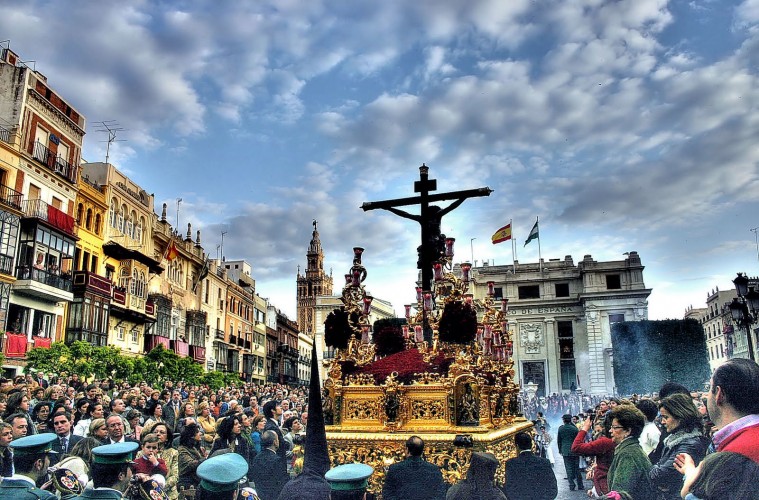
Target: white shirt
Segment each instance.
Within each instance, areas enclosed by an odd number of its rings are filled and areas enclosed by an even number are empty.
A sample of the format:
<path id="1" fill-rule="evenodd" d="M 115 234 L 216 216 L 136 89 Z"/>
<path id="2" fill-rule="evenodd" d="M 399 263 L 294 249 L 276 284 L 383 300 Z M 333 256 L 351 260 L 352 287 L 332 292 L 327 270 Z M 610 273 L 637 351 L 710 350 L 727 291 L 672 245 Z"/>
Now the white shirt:
<path id="1" fill-rule="evenodd" d="M 640 446 L 642 447 L 643 451 L 646 455 L 650 454 L 658 445 L 661 432 L 654 422 L 648 422 L 644 427 L 639 439 Z"/>

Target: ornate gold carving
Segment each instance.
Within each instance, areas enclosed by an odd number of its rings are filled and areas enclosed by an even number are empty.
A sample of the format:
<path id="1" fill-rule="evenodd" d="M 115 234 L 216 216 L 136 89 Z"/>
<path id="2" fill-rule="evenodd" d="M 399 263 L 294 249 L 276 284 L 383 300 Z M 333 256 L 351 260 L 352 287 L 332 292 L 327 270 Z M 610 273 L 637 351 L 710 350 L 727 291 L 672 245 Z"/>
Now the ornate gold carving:
<path id="1" fill-rule="evenodd" d="M 452 445 L 455 434 L 438 434 L 424 435 L 425 445 L 425 459 L 439 466 L 445 480 L 452 484 L 465 478 L 470 462 L 472 451 L 487 451 L 493 453 L 501 464 L 496 473 L 496 482 L 501 486 L 505 480 L 505 461 L 517 455 L 512 436 L 517 432 L 530 429 L 532 423 L 523 421 L 505 429 L 494 430 L 484 434 L 474 435 L 473 445 L 470 449 Z M 369 491 L 376 494 L 380 493 L 389 467 L 393 464 L 405 460 L 405 442 L 412 434 L 404 433 L 385 435 L 374 433 L 335 433 L 329 432 L 327 438 L 332 464 L 336 465 L 358 461 L 372 466 L 376 471 L 369 479 Z"/>
<path id="2" fill-rule="evenodd" d="M 358 374 L 356 375 L 351 375 L 346 378 L 346 385 L 369 385 L 373 386 L 375 383 L 374 376 L 367 374 Z"/>
<path id="3" fill-rule="evenodd" d="M 346 403 L 346 408 L 345 417 L 349 420 L 376 420 L 379 418 L 377 404 L 377 400 L 367 400 L 363 401 L 359 400 L 348 400 Z"/>
<path id="4" fill-rule="evenodd" d="M 442 381 L 442 377 L 439 373 L 426 372 L 424 373 L 415 373 L 414 375 L 415 377 L 414 384 L 424 385 L 431 384 L 438 384 Z"/>
<path id="5" fill-rule="evenodd" d="M 412 400 L 411 419 L 430 420 L 445 420 L 445 402 L 441 400 Z"/>

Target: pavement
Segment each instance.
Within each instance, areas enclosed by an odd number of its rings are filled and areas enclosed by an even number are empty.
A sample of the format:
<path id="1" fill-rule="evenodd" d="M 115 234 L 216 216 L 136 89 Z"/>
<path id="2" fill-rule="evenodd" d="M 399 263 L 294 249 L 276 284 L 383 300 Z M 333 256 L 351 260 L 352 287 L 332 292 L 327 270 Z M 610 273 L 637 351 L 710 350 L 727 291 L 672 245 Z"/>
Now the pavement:
<path id="1" fill-rule="evenodd" d="M 562 457 L 559 453 L 556 443 L 555 429 L 558 427 L 552 427 L 551 431 L 553 439 L 551 445 L 555 461 L 553 468 L 557 480 L 558 492 L 557 500 L 571 500 L 588 499 L 587 492 L 592 486 L 592 481 L 586 479 L 584 482 L 586 488 L 583 490 L 578 490 L 570 491 Z"/>

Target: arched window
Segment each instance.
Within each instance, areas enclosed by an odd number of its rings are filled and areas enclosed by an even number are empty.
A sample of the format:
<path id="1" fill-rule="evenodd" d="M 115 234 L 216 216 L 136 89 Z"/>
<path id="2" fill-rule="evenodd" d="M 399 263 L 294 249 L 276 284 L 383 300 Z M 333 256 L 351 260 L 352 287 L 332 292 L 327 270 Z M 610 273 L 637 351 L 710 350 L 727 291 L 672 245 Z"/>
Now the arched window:
<path id="1" fill-rule="evenodd" d="M 111 200 L 109 214 L 110 226 L 114 228 L 118 228 L 118 204 L 115 198 Z"/>
<path id="2" fill-rule="evenodd" d="M 85 226 L 87 230 L 91 230 L 92 228 L 92 215 L 93 213 L 91 208 L 88 208 L 86 212 L 85 225 Z"/>
<path id="3" fill-rule="evenodd" d="M 134 239 L 134 226 L 137 219 L 136 212 L 132 210 L 126 223 L 126 228 L 125 232 L 130 238 Z"/>
<path id="4" fill-rule="evenodd" d="M 133 295 L 143 298 L 145 297 L 146 284 L 144 272 L 134 269 L 132 275 L 133 280 L 131 285 L 130 292 Z"/>
<path id="5" fill-rule="evenodd" d="M 95 217 L 95 224 L 93 230 L 95 234 L 100 235 L 101 227 L 101 214 L 97 213 Z"/>
<path id="6" fill-rule="evenodd" d="M 83 213 L 84 208 L 82 203 L 79 203 L 77 207 L 76 221 L 77 225 L 81 226 Z"/>
<path id="7" fill-rule="evenodd" d="M 134 239 L 141 243 L 142 243 L 142 235 L 143 229 L 145 226 L 145 219 L 144 217 L 140 217 L 135 227 L 135 230 Z"/>
<path id="8" fill-rule="evenodd" d="M 128 290 L 130 289 L 130 285 L 131 277 L 130 270 L 128 264 L 121 267 L 119 274 L 119 286 L 120 286 Z"/>
<path id="9" fill-rule="evenodd" d="M 122 204 L 121 208 L 119 212 L 119 224 L 118 228 L 121 233 L 125 233 L 125 223 L 128 212 L 127 206 L 123 204 Z"/>

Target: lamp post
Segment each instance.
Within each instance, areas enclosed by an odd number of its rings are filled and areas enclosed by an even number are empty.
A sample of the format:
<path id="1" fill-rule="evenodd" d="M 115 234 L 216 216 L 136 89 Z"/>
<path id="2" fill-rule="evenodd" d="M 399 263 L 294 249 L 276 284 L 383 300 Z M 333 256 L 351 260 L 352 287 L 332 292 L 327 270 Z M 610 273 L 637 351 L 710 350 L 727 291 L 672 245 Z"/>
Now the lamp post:
<path id="1" fill-rule="evenodd" d="M 749 286 L 750 279 L 742 273 L 738 273 L 736 278 L 733 281 L 738 295 L 728 306 L 730 310 L 733 321 L 739 326 L 745 328 L 747 337 L 748 358 L 755 362 L 754 342 L 751 326 L 759 320 L 759 292 L 756 291 L 754 286 Z"/>

